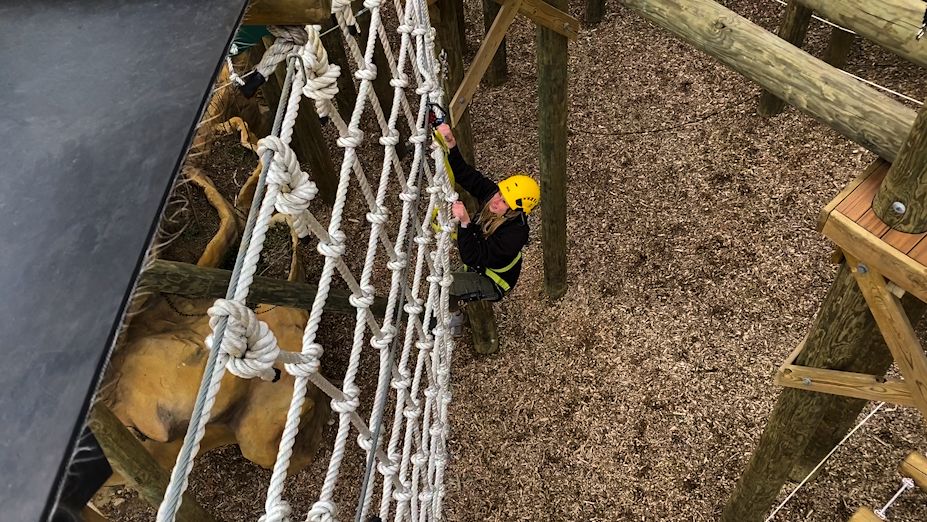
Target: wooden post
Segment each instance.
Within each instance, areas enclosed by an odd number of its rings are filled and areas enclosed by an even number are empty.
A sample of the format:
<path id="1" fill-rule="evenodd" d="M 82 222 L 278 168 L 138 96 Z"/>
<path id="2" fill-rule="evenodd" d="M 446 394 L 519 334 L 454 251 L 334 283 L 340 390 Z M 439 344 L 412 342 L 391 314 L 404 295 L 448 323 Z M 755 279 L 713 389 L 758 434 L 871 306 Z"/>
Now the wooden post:
<path id="1" fill-rule="evenodd" d="M 746 522 L 761 520 L 772 504 L 792 469 L 808 469 L 809 460 L 815 463 L 828 451 L 843 437 L 860 410 L 845 410 L 848 404 L 855 407 L 861 403 L 841 397 L 786 388 L 781 393 L 753 455 L 723 511 L 722 520 L 726 522 Z M 849 269 L 843 263 L 823 303 L 806 341 L 804 350 L 796 361 L 799 365 L 882 375 L 890 364 L 891 357 L 877 328 L 867 305 Z M 907 310 L 912 319 L 924 311 L 924 305 L 911 299 Z M 813 447 L 808 444 L 816 434 L 823 434 L 832 445 L 819 440 Z"/>
<path id="2" fill-rule="evenodd" d="M 924 14 L 925 7 L 923 0 L 895 0 L 874 2 L 870 0 L 798 0 L 805 6 L 832 22 L 855 32 L 861 37 L 871 41 L 912 62 L 922 66 L 927 66 L 927 48 L 922 41 L 914 39 Z"/>
<path id="3" fill-rule="evenodd" d="M 911 452 L 905 459 L 900 466 L 899 470 L 901 474 L 912 479 L 921 490 L 927 492 L 927 458 L 923 453 L 917 452 Z"/>
<path id="4" fill-rule="evenodd" d="M 312 100 L 303 97 L 299 106 L 299 111 L 295 125 L 291 146 L 299 159 L 309 164 L 312 179 L 316 184 L 319 190 L 319 196 L 329 206 L 333 205 L 338 181 L 337 172 L 331 158 L 331 154 L 322 135 L 321 125 Z M 281 62 L 274 73 L 261 87 L 262 91 L 271 111 L 275 111 L 281 95 L 281 86 L 284 81 L 286 73 L 286 62 Z M 265 39 L 265 46 L 270 43 Z"/>
<path id="5" fill-rule="evenodd" d="M 462 1 L 454 2 L 456 13 L 456 17 L 458 28 L 458 35 L 460 42 L 461 51 L 465 54 L 467 50 L 466 23 L 466 17 L 465 2 L 461 0 Z"/>
<path id="6" fill-rule="evenodd" d="M 505 38 L 499 44 L 497 49 L 483 78 L 484 82 L 489 86 L 497 86 L 503 84 L 507 78 L 507 63 Z M 482 0 L 483 8 L 484 34 L 488 34 L 497 15 L 500 9 L 500 5 L 493 0 Z"/>
<path id="7" fill-rule="evenodd" d="M 855 424 L 860 414 L 868 403 L 866 400 L 836 396 L 830 396 L 830 402 L 816 424 L 814 434 L 789 473 L 789 480 L 798 482 L 805 478 L 814 468 L 843 438 Z M 850 370 L 871 375 L 884 376 L 894 361 L 884 339 L 876 329 L 868 311 L 861 311 L 865 316 L 866 323 L 861 325 L 856 338 L 848 338 L 846 342 L 859 343 L 860 349 L 866 352 L 867 356 L 854 362 Z M 927 308 L 925 304 L 911 294 L 907 294 L 901 299 L 907 314 L 913 321 L 922 316 Z"/>
<path id="8" fill-rule="evenodd" d="M 602 19 L 604 14 L 605 0 L 586 0 L 585 21 L 587 25 L 593 25 L 598 24 Z"/>
<path id="9" fill-rule="evenodd" d="M 453 4 L 456 0 L 437 0 L 431 11 L 432 23 L 436 30 L 440 46 L 448 53 L 448 70 L 445 94 L 447 98 L 457 90 L 464 76 L 462 51 L 458 34 L 457 11 Z M 490 354 L 498 351 L 498 338 L 496 322 L 491 302 L 475 301 L 464 308 L 468 316 L 474 348 L 480 354 Z M 458 146 L 465 160 L 472 165 L 475 163 L 472 132 L 469 113 L 464 113 L 453 130 Z M 458 187 L 461 199 L 472 214 L 476 212 L 478 203 L 470 194 Z"/>
<path id="10" fill-rule="evenodd" d="M 175 261 L 155 260 L 146 267 L 140 276 L 139 287 L 149 286 L 161 292 L 182 295 L 188 297 L 204 297 L 217 298 L 225 296 L 231 275 L 231 271 L 215 268 L 209 268 Z M 292 281 L 286 281 L 258 276 L 254 278 L 248 298 L 248 305 L 267 304 L 306 309 L 311 309 L 317 290 L 316 285 Z M 334 289 L 329 294 L 325 307 L 326 311 L 348 314 L 355 314 L 356 310 L 349 302 L 350 292 Z M 385 311 L 385 298 L 375 297 L 371 310 L 377 317 L 381 317 Z"/>
<path id="11" fill-rule="evenodd" d="M 802 5 L 796 0 L 789 0 L 778 31 L 779 37 L 797 47 L 802 47 L 813 12 Z M 785 102 L 769 91 L 764 90 L 761 95 L 758 108 L 758 114 L 765 116 L 775 116 L 784 110 Z"/>
<path id="12" fill-rule="evenodd" d="M 620 0 L 623 5 L 680 37 L 804 112 L 812 115 L 853 141 L 862 145 L 888 161 L 893 161 L 913 124 L 916 113 L 912 110 L 780 39 L 758 26 L 711 0 Z"/>
<path id="13" fill-rule="evenodd" d="M 911 233 L 919 233 L 927 231 L 927 109 L 921 109 L 896 160 L 892 165 L 873 201 L 872 207 L 875 214 L 893 229 Z"/>
<path id="14" fill-rule="evenodd" d="M 169 481 L 169 474 L 162 469 L 141 443 L 104 404 L 97 402 L 90 411 L 87 422 L 113 468 L 129 481 L 131 485 L 143 499 L 156 509 L 160 504 Z M 210 522 L 216 520 L 198 504 L 189 491 L 183 494 L 182 502 L 177 515 L 177 521 Z"/>
<path id="15" fill-rule="evenodd" d="M 855 40 L 855 35 L 837 27 L 833 27 L 829 41 L 823 58 L 825 62 L 839 69 L 844 69 L 847 63 L 849 55 Z"/>
<path id="16" fill-rule="evenodd" d="M 542 234 L 546 291 L 551 298 L 557 299 L 565 294 L 567 287 L 566 193 L 567 143 L 567 105 L 568 93 L 567 70 L 567 37 L 538 25 L 537 33 L 539 156 L 541 188 Z M 568 0 L 549 0 L 550 4 L 562 10 L 567 8 Z"/>
<path id="17" fill-rule="evenodd" d="M 355 105 L 357 93 L 351 72 L 352 70 L 349 60 L 344 48 L 342 32 L 330 21 L 323 26 L 323 32 L 335 28 L 320 38 L 326 50 L 330 64 L 338 65 L 341 69 L 341 73 L 337 80 L 338 92 L 335 96 L 335 101 L 342 119 L 349 122 Z"/>

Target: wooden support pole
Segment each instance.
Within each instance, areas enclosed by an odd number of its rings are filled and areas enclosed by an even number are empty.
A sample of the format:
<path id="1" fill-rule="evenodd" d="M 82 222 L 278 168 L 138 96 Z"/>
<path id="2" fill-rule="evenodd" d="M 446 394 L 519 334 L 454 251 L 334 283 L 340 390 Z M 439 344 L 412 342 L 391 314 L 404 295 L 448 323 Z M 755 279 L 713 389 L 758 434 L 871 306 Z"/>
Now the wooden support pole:
<path id="1" fill-rule="evenodd" d="M 895 161 L 892 165 L 873 201 L 872 208 L 876 215 L 892 228 L 903 232 L 916 233 L 927 231 L 927 109 L 921 109 Z"/>
<path id="2" fill-rule="evenodd" d="M 545 278 L 545 287 L 548 295 L 554 299 L 562 297 L 567 289 L 566 179 L 567 159 L 567 108 L 568 92 L 567 69 L 567 38 L 549 29 L 538 26 L 537 33 L 539 152 L 542 223 L 542 236 Z M 568 0 L 550 0 L 553 6 L 563 11 L 567 8 Z"/>
<path id="3" fill-rule="evenodd" d="M 723 511 L 722 520 L 726 522 L 750 522 L 763 519 L 793 468 L 809 470 L 847 433 L 866 401 L 787 388 L 782 391 L 745 471 L 738 482 Z M 881 375 L 888 369 L 892 359 L 877 328 L 864 298 L 847 266 L 842 264 L 806 339 L 805 348 L 795 361 L 798 365 Z M 906 296 L 907 311 L 912 320 L 922 314 L 925 306 L 910 296 Z M 822 439 L 809 446 L 809 442 L 818 437 Z"/>
<path id="4" fill-rule="evenodd" d="M 912 62 L 922 66 L 927 66 L 927 47 L 922 40 L 918 42 L 915 38 L 924 14 L 925 7 L 923 0 L 886 0 L 875 2 L 868 0 L 798 0 L 804 5 L 830 21 L 853 31 L 861 37 L 871 41 Z"/>
<path id="5" fill-rule="evenodd" d="M 851 51 L 855 40 L 855 35 L 837 27 L 833 27 L 829 41 L 823 57 L 824 61 L 835 68 L 844 69 L 847 63 L 850 51 Z"/>
<path id="6" fill-rule="evenodd" d="M 804 112 L 810 114 L 852 140 L 890 161 L 894 160 L 914 121 L 915 112 L 786 42 L 711 0 L 619 0 L 627 7 L 675 34 Z"/>
<path id="7" fill-rule="evenodd" d="M 169 482 L 169 475 L 147 451 L 141 443 L 104 404 L 98 402 L 91 408 L 88 418 L 88 424 L 104 452 L 112 467 L 124 477 L 146 502 L 157 509 L 163 499 L 164 492 Z M 201 507 L 189 491 L 183 493 L 182 502 L 176 517 L 177 521 L 204 522 L 215 522 L 214 518 Z"/>
<path id="8" fill-rule="evenodd" d="M 915 483 L 922 491 L 927 492 L 927 456 L 919 452 L 911 452 L 905 459 L 900 466 L 899 470 L 901 474 L 912 479 Z"/>
<path id="9" fill-rule="evenodd" d="M 795 46 L 800 48 L 803 44 L 813 12 L 802 5 L 796 0 L 789 0 L 778 31 L 779 37 Z M 757 112 L 764 116 L 773 116 L 779 114 L 785 108 L 785 101 L 765 89 L 761 94 Z"/>
<path id="10" fill-rule="evenodd" d="M 490 86 L 497 86 L 503 84 L 507 78 L 507 68 L 506 47 L 505 38 L 499 44 L 497 49 L 483 78 L 484 82 Z M 488 34 L 500 10 L 500 5 L 493 0 L 482 0 L 483 10 L 484 32 Z"/>
<path id="11" fill-rule="evenodd" d="M 244 15 L 243 25 L 298 25 L 321 24 L 330 19 L 331 7 L 331 0 L 251 0 Z"/>
<path id="12" fill-rule="evenodd" d="M 599 23 L 603 18 L 605 7 L 605 0 L 586 0 L 585 15 L 585 21 L 587 25 L 594 25 Z"/>
<path id="13" fill-rule="evenodd" d="M 456 91 L 463 79 L 463 58 L 458 35 L 457 12 L 452 3 L 459 0 L 437 0 L 431 10 L 432 24 L 436 29 L 440 46 L 447 52 L 448 58 L 447 84 L 445 88 L 446 95 Z M 475 351 L 482 354 L 491 354 L 497 352 L 499 347 L 496 321 L 491 302 L 475 301 L 464 308 L 468 316 Z M 469 113 L 464 113 L 453 130 L 459 148 L 465 160 L 472 165 L 475 163 L 472 132 Z M 461 199 L 472 214 L 476 213 L 478 202 L 470 194 L 458 187 Z"/>
<path id="14" fill-rule="evenodd" d="M 224 297 L 231 277 L 231 272 L 223 269 L 202 267 L 186 263 L 162 260 L 155 260 L 142 272 L 138 287 L 148 286 L 164 293 L 176 294 L 188 297 L 204 297 L 215 298 Z M 247 303 L 253 306 L 262 303 L 310 310 L 317 291 L 317 285 L 275 279 L 257 276 L 252 284 Z M 348 314 L 355 314 L 356 310 L 349 302 L 349 293 L 338 290 L 331 290 L 325 306 L 326 311 Z M 378 317 L 382 317 L 385 312 L 385 298 L 376 297 L 370 310 Z"/>
<path id="15" fill-rule="evenodd" d="M 456 17 L 458 28 L 458 35 L 460 42 L 460 47 L 463 53 L 466 53 L 467 47 L 466 26 L 467 28 L 466 17 L 465 2 L 462 0 L 454 3 L 456 11 Z"/>
<path id="16" fill-rule="evenodd" d="M 295 125 L 291 146 L 301 162 L 308 162 L 312 179 L 316 184 L 319 190 L 319 197 L 329 206 L 333 205 L 338 181 L 337 172 L 331 158 L 331 154 L 324 139 L 319 118 L 312 101 L 304 97 L 300 102 L 299 111 Z M 281 93 L 281 87 L 286 75 L 286 62 L 281 62 L 274 73 L 261 87 L 264 96 L 272 112 L 276 109 Z M 269 41 L 265 39 L 265 45 L 269 45 Z"/>
<path id="17" fill-rule="evenodd" d="M 455 126 L 470 104 L 483 76 L 490 64 L 509 27 L 516 17 L 522 0 L 506 0 L 483 41 L 476 55 L 454 95 L 449 108 L 451 115 L 451 125 Z"/>
<path id="18" fill-rule="evenodd" d="M 320 38 L 327 52 L 329 63 L 337 65 L 341 68 L 341 73 L 337 79 L 338 91 L 335 97 L 335 102 L 341 116 L 346 122 L 350 120 L 356 100 L 357 93 L 353 78 L 350 73 L 352 69 L 344 47 L 343 36 L 340 29 L 327 31 L 337 26 L 329 20 L 323 27 L 323 33 L 329 31 Z"/>
<path id="19" fill-rule="evenodd" d="M 569 15 L 566 9 L 559 9 L 554 6 L 560 4 L 552 4 L 544 0 L 524 0 L 520 9 L 520 14 L 525 15 L 538 25 L 545 27 L 562 35 L 572 40 L 578 36 L 580 28 L 580 23 L 578 19 Z M 506 0 L 492 0 L 498 3 L 502 3 Z"/>

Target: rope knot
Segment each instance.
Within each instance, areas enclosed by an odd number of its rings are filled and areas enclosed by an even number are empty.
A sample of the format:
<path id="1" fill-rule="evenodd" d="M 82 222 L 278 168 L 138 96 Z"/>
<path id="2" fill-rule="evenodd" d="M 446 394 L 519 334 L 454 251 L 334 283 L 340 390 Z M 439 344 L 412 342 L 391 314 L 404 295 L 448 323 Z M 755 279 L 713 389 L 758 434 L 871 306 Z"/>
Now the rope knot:
<path id="1" fill-rule="evenodd" d="M 381 329 L 381 334 L 379 337 L 375 336 L 371 338 L 370 343 L 372 347 L 381 351 L 389 347 L 396 333 L 396 327 L 392 325 L 389 325 Z"/>
<path id="2" fill-rule="evenodd" d="M 320 240 L 317 246 L 317 251 L 324 256 L 332 258 L 336 258 L 340 257 L 344 254 L 346 247 L 344 243 L 344 233 L 338 230 L 330 234 L 330 242 Z"/>
<path id="3" fill-rule="evenodd" d="M 241 378 L 251 378 L 258 377 L 267 381 L 272 381 L 277 377 L 273 367 L 279 353 L 279 348 L 273 334 L 264 322 L 258 320 L 254 312 L 240 302 L 219 298 L 207 312 L 210 317 L 210 325 L 214 331 L 223 317 L 227 320 L 226 330 L 219 350 L 228 355 L 227 369 L 233 374 Z M 213 334 L 205 341 L 213 349 Z"/>
<path id="4" fill-rule="evenodd" d="M 387 264 L 387 268 L 392 271 L 396 272 L 400 271 L 405 268 L 408 264 L 407 260 L 407 256 L 405 252 L 396 252 L 396 259 L 390 260 Z"/>
<path id="5" fill-rule="evenodd" d="M 385 224 L 388 220 L 389 212 L 387 208 L 382 206 L 378 206 L 375 210 L 367 213 L 365 217 L 368 222 L 372 224 L 376 224 L 381 225 Z"/>
<path id="6" fill-rule="evenodd" d="M 361 295 L 353 294 L 349 296 L 349 303 L 356 308 L 360 308 L 365 309 L 370 307 L 374 303 L 375 289 L 371 286 L 368 285 L 361 288 Z"/>
<path id="7" fill-rule="evenodd" d="M 411 384 L 411 372 L 406 368 L 399 368 L 397 371 L 398 377 L 393 379 L 391 383 L 391 387 L 397 391 L 404 390 L 409 388 Z"/>
<path id="8" fill-rule="evenodd" d="M 363 131 L 356 128 L 349 128 L 344 136 L 339 137 L 336 142 L 339 147 L 348 148 L 355 148 L 361 145 L 364 135 Z"/>
<path id="9" fill-rule="evenodd" d="M 410 315 L 417 315 L 422 313 L 423 309 L 423 304 L 421 299 L 417 298 L 410 298 L 403 308 L 406 313 Z"/>
<path id="10" fill-rule="evenodd" d="M 280 500 L 273 505 L 266 513 L 259 518 L 259 522 L 277 522 L 290 521 L 289 517 L 292 511 L 290 506 L 286 501 Z"/>
<path id="11" fill-rule="evenodd" d="M 404 89 L 409 86 L 409 80 L 407 75 L 401 73 L 398 77 L 391 79 L 389 83 L 391 87 Z"/>
<path id="12" fill-rule="evenodd" d="M 395 489 L 392 494 L 394 499 L 398 502 L 408 502 L 412 499 L 412 495 L 410 489 L 404 484 L 399 488 Z"/>
<path id="13" fill-rule="evenodd" d="M 371 63 L 367 63 L 363 69 L 359 69 L 355 72 L 355 76 L 358 80 L 362 81 L 366 80 L 371 81 L 375 80 L 377 76 L 377 69 L 375 65 Z"/>
<path id="14" fill-rule="evenodd" d="M 347 414 L 355 411 L 359 405 L 359 390 L 355 384 L 345 384 L 345 387 L 343 391 L 344 399 L 332 399 L 331 406 L 334 411 L 341 414 Z"/>
<path id="15" fill-rule="evenodd" d="M 311 522 L 335 522 L 335 516 L 337 513 L 337 507 L 330 501 L 324 501 L 320 500 L 314 503 L 307 516 L 307 520 Z"/>
<path id="16" fill-rule="evenodd" d="M 399 194 L 399 199 L 404 202 L 410 203 L 416 201 L 419 195 L 419 191 L 418 187 L 412 185 L 408 185 L 404 191 Z"/>
<path id="17" fill-rule="evenodd" d="M 287 372 L 296 377 L 310 377 L 318 372 L 320 365 L 320 359 L 324 351 L 323 347 L 319 343 L 313 342 L 303 347 L 300 357 L 301 361 L 285 364 L 285 368 Z"/>
<path id="18" fill-rule="evenodd" d="M 395 147 L 400 141 L 399 131 L 396 129 L 389 129 L 388 134 L 380 137 L 378 141 L 381 145 Z"/>

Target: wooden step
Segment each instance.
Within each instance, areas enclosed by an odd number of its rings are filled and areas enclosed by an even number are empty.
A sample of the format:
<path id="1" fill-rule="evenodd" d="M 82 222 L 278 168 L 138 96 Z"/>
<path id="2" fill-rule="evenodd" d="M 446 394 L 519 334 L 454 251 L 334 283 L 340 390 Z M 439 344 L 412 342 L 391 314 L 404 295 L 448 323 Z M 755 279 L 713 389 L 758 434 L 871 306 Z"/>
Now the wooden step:
<path id="1" fill-rule="evenodd" d="M 857 510 L 849 520 L 849 522 L 884 522 L 884 520 L 878 517 L 870 508 L 862 507 Z"/>
<path id="2" fill-rule="evenodd" d="M 927 492 L 927 456 L 919 452 L 913 452 L 905 458 L 899 469 L 901 474 L 914 480 L 914 482 L 922 491 Z"/>
<path id="3" fill-rule="evenodd" d="M 927 233 L 910 234 L 890 229 L 872 210 L 872 202 L 891 165 L 882 159 L 877 159 L 822 210 L 819 220 L 819 230 L 846 252 L 851 253 L 863 263 L 875 267 L 898 286 L 914 294 L 922 300 L 927 300 Z"/>

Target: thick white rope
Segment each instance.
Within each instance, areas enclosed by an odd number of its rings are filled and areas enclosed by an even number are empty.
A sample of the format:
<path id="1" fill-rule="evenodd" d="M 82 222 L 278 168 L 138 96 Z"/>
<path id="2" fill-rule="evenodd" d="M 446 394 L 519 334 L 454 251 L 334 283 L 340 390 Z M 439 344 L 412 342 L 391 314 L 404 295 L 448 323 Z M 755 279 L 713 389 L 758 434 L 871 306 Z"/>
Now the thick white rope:
<path id="1" fill-rule="evenodd" d="M 400 0 L 395 1 L 400 21 L 401 44 L 397 61 L 390 48 L 380 17 L 380 0 L 366 0 L 364 6 L 371 16 L 370 29 L 363 54 L 352 38 L 345 38 L 358 66 L 359 94 L 349 122 L 345 123 L 331 101 L 337 91 L 338 68 L 329 64 L 319 38 L 319 27 L 273 29 L 280 44 L 263 58 L 265 69 L 294 53 L 301 55 L 302 66 L 290 75 L 292 81 L 279 138 L 269 137 L 259 142 L 259 151 L 266 160 L 266 193 L 248 223 L 255 222 L 250 240 L 245 239 L 243 261 L 230 286 L 231 299 L 218 301 L 209 311 L 218 347 L 213 352 L 218 364 L 205 376 L 197 401 L 204 406 L 193 418 L 158 520 L 172 520 L 184 488 L 226 367 L 238 377 L 274 379 L 274 362 L 280 362 L 295 378 L 293 394 L 265 505 L 263 520 L 289 520 L 290 508 L 281 497 L 309 381 L 332 397 L 332 408 L 340 417 L 330 465 L 318 499 L 306 520 L 331 521 L 337 516 L 334 493 L 351 426 L 358 430 L 358 444 L 375 460 L 383 480 L 380 513 L 385 521 L 391 499 L 397 502 L 396 519 L 434 520 L 440 516 L 446 458 L 447 405 L 450 399 L 449 374 L 453 342 L 447 329 L 450 276 L 449 262 L 450 236 L 454 226 L 449 207 L 457 199 L 444 168 L 443 152 L 433 151 L 436 168 L 433 176 L 424 160 L 428 104 L 442 101 L 433 49 L 434 37 L 423 0 L 412 0 L 400 11 Z M 244 305 L 273 210 L 290 215 L 301 237 L 312 233 L 319 238 L 318 250 L 326 259 L 304 333 L 302 353 L 281 352 L 270 330 Z M 301 94 L 315 100 L 319 115 L 331 117 L 339 131 L 338 144 L 344 151 L 335 201 L 327 230 L 307 209 L 317 190 L 289 147 Z M 335 269 L 353 292 L 349 300 L 357 311 L 351 351 L 341 390 L 335 387 L 317 372 L 324 349 L 315 340 Z M 371 210 L 366 216 L 371 228 L 361 279 L 355 280 L 343 260 L 345 235 L 340 229 L 351 173 Z M 431 179 L 426 217 L 438 208 L 439 231 L 436 244 L 429 220 L 413 214 L 420 191 L 404 173 L 396 149 L 400 139 L 396 125 L 401 112 L 416 130 L 410 141 L 416 146 L 410 173 L 424 169 Z M 377 190 L 374 195 L 355 152 L 364 138 L 359 125 L 368 100 L 380 126 L 384 158 Z M 357 413 L 360 391 L 355 382 L 367 329 L 371 332 L 370 345 L 380 350 L 379 380 L 368 427 Z M 378 246 L 384 247 L 392 275 L 383 325 L 379 326 L 369 309 L 374 297 L 372 278 Z M 392 75 L 393 103 L 387 119 L 371 86 L 377 74 L 372 55 L 378 39 L 383 44 Z M 391 178 L 398 180 L 403 211 L 394 244 L 384 228 L 389 219 L 384 201 Z M 396 408 L 385 452 L 373 438 L 384 421 L 385 393 L 391 387 L 396 390 Z M 399 307 L 408 314 L 403 346 L 395 372 L 389 348 L 399 329 L 392 322 Z M 405 239 L 410 229 L 415 229 L 418 251 L 411 290 L 407 288 Z M 413 119 L 405 93 L 409 81 L 404 72 L 408 60 L 413 61 L 420 109 Z M 333 7 L 339 27 L 349 36 L 348 26 L 356 23 L 348 1 L 334 0 Z M 362 498 L 358 518 L 369 509 L 373 494 L 373 474 Z M 419 351 L 414 373 L 408 369 L 413 344 Z M 434 314 L 439 322 L 433 333 L 423 327 Z M 429 283 L 426 300 L 419 296 L 423 276 Z M 401 436 L 404 442 L 401 455 L 398 447 Z M 424 401 L 418 394 L 425 384 Z"/>
<path id="2" fill-rule="evenodd" d="M 769 515 L 764 522 L 770 522 L 775 516 L 795 495 L 826 462 L 852 435 L 875 415 L 885 404 L 885 402 L 879 402 L 870 413 L 851 430 L 847 434 L 811 471 Z"/>

